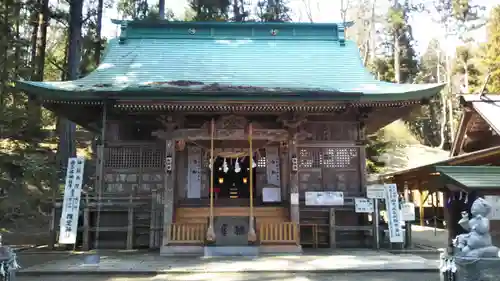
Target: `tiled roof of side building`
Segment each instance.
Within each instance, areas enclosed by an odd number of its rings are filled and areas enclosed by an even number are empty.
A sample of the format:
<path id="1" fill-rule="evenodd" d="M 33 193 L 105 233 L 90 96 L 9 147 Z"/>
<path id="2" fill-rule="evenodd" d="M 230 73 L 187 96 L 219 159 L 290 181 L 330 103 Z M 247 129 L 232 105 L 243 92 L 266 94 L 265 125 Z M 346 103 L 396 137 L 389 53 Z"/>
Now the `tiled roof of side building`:
<path id="1" fill-rule="evenodd" d="M 389 101 L 422 99 L 435 95 L 443 86 L 438 84 L 394 84 L 376 80 L 363 65 L 356 42 L 343 39 L 343 27 L 337 24 L 271 23 L 246 24 L 224 23 L 164 23 L 156 25 L 131 23 L 123 29 L 120 37 L 109 42 L 103 61 L 97 69 L 85 77 L 74 81 L 56 82 L 40 82 L 18 81 L 17 88 L 50 99 L 93 99 L 106 96 L 131 99 L 209 100 L 222 98 L 241 100 L 330 100 Z"/>

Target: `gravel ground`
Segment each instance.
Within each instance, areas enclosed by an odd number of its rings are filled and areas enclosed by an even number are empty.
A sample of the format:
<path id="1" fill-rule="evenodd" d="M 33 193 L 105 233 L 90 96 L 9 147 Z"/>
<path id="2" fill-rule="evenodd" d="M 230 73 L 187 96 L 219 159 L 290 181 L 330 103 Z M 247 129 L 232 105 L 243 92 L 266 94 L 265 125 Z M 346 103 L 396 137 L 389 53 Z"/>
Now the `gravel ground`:
<path id="1" fill-rule="evenodd" d="M 223 281 L 333 281 L 365 281 L 439 281 L 438 273 L 431 273 L 409 272 L 404 273 L 386 272 L 378 272 L 376 273 L 342 273 L 336 274 L 314 273 L 292 274 L 294 273 L 245 273 L 215 274 L 201 273 L 193 274 L 171 275 L 141 276 L 117 276 L 95 275 L 79 275 L 43 276 L 18 276 L 15 281 L 66 281 L 70 280 L 87 281 L 210 281 L 214 280 Z"/>

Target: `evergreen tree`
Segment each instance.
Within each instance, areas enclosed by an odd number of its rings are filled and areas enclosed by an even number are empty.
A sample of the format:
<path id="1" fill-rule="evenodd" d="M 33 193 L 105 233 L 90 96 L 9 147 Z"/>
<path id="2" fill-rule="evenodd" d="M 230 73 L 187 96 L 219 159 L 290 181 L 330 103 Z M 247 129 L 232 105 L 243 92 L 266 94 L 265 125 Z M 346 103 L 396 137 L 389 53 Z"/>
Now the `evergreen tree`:
<path id="1" fill-rule="evenodd" d="M 491 12 L 487 29 L 487 42 L 485 48 L 485 62 L 491 75 L 487 87 L 488 92 L 493 93 L 500 93 L 500 6 L 495 6 Z"/>

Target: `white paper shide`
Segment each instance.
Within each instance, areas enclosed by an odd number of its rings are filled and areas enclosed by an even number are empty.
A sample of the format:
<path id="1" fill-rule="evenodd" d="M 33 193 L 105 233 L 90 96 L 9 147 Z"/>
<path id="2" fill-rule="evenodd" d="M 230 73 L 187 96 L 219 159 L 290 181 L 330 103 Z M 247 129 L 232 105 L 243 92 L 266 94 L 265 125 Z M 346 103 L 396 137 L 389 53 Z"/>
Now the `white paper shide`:
<path id="1" fill-rule="evenodd" d="M 401 225 L 401 220 L 399 204 L 399 199 L 397 189 L 397 184 L 386 184 L 385 186 L 386 192 L 386 196 L 385 200 L 388 218 L 389 236 L 391 243 L 403 243 L 404 237 Z"/>
<path id="2" fill-rule="evenodd" d="M 358 213 L 373 213 L 374 211 L 374 206 L 373 199 L 365 198 L 354 198 L 355 202 L 355 212 Z"/>
<path id="3" fill-rule="evenodd" d="M 76 244 L 80 199 L 81 195 L 85 160 L 81 157 L 75 157 L 73 158 L 69 158 L 64 192 L 64 196 L 60 223 L 59 244 Z"/>

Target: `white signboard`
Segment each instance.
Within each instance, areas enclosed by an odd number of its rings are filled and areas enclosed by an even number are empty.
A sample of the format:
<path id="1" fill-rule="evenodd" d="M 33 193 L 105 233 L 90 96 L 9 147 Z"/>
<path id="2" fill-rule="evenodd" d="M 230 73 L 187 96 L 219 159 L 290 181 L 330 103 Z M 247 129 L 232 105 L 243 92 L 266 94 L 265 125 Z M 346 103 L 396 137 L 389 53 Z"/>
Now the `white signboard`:
<path id="1" fill-rule="evenodd" d="M 262 194 L 263 202 L 280 202 L 281 200 L 281 190 L 280 188 L 268 187 L 264 187 L 262 190 Z"/>
<path id="2" fill-rule="evenodd" d="M 385 198 L 386 207 L 388 218 L 389 233 L 390 243 L 403 243 L 404 240 L 403 233 L 400 221 L 399 200 L 397 189 L 397 184 L 385 184 L 386 195 Z"/>
<path id="3" fill-rule="evenodd" d="M 373 199 L 365 198 L 354 198 L 355 200 L 355 212 L 358 213 L 373 213 L 374 211 L 374 206 Z"/>
<path id="4" fill-rule="evenodd" d="M 339 206 L 344 205 L 344 196 L 343 192 L 325 191 L 327 192 L 305 192 L 305 203 L 306 205 L 317 206 Z"/>
<path id="5" fill-rule="evenodd" d="M 81 157 L 68 158 L 68 165 L 65 186 L 61 217 L 60 221 L 59 244 L 75 244 L 76 242 L 79 212 L 80 199 L 81 195 L 84 169 L 84 163 L 85 159 Z"/>
<path id="6" fill-rule="evenodd" d="M 297 193 L 291 193 L 290 196 L 290 203 L 293 205 L 298 205 L 299 203 L 299 194 Z"/>
<path id="7" fill-rule="evenodd" d="M 412 203 L 403 203 L 401 207 L 401 219 L 404 221 L 415 221 L 416 218 L 415 213 L 415 205 Z"/>
<path id="8" fill-rule="evenodd" d="M 385 189 L 384 185 L 379 184 L 376 184 L 372 185 L 368 185 L 367 188 L 367 198 L 374 199 L 384 199 L 385 197 Z"/>
<path id="9" fill-rule="evenodd" d="M 484 198 L 487 202 L 491 204 L 492 208 L 489 218 L 492 220 L 500 220 L 500 196 L 488 195 L 489 196 L 484 196 Z"/>

